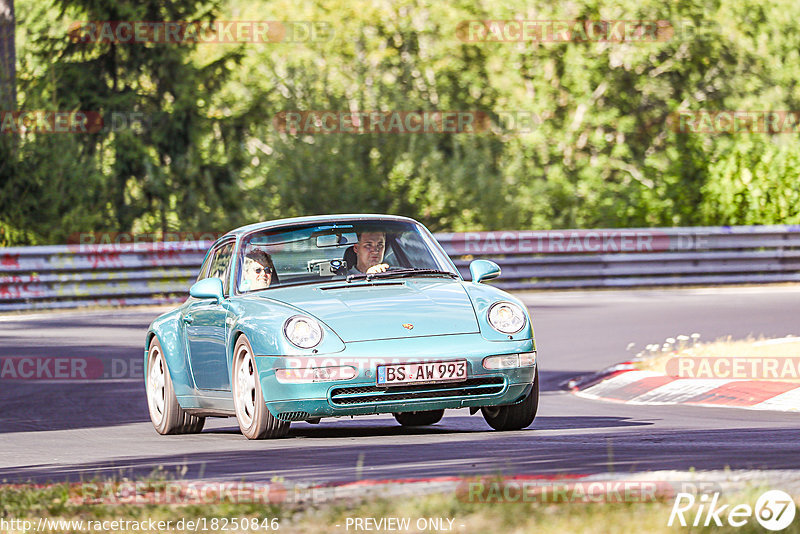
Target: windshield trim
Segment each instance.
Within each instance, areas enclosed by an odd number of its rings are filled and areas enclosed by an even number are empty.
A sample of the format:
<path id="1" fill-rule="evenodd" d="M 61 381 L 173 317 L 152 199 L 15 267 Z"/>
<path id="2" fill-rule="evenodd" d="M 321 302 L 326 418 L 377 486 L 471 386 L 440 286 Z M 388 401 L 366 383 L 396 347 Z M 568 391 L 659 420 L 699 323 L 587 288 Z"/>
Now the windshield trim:
<path id="1" fill-rule="evenodd" d="M 356 217 L 347 217 L 330 221 L 308 222 L 289 222 L 267 227 L 257 228 L 251 230 L 238 236 L 236 240 L 236 266 L 230 271 L 232 289 L 229 293 L 230 296 L 243 296 L 273 289 L 330 282 L 334 281 L 345 282 L 346 278 L 334 280 L 316 281 L 311 280 L 302 282 L 279 285 L 262 289 L 243 292 L 239 290 L 239 284 L 235 282 L 239 279 L 244 262 L 239 260 L 245 244 L 255 234 L 267 231 L 274 231 L 299 227 L 377 222 L 398 223 L 407 223 L 417 228 L 421 237 L 425 243 L 432 251 L 431 256 L 442 271 L 452 270 L 454 280 L 463 280 L 462 276 L 450 257 L 444 250 L 425 225 L 413 219 L 400 216 L 358 216 Z M 445 265 L 441 265 L 441 257 L 446 261 Z M 360 276 L 355 280 L 361 280 Z"/>

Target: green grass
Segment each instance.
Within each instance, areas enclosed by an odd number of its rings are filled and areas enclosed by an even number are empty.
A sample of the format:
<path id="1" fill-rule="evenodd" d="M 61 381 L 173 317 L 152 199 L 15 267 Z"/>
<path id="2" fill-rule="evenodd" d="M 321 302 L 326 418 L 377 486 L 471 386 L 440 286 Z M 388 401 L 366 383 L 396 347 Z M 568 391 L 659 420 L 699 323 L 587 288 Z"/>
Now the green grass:
<path id="1" fill-rule="evenodd" d="M 529 502 L 470 502 L 466 492 L 421 495 L 410 497 L 351 499 L 325 503 L 250 503 L 221 502 L 206 504 L 88 504 L 81 499 L 82 485 L 57 484 L 38 487 L 29 485 L 0 486 L 0 517 L 6 519 L 31 519 L 37 522 L 40 517 L 66 519 L 101 520 L 196 520 L 218 518 L 254 518 L 260 520 L 278 518 L 281 532 L 321 533 L 326 532 L 366 532 L 354 528 L 353 519 L 408 518 L 410 528 L 399 532 L 436 532 L 419 528 L 427 518 L 441 519 L 448 527 L 452 518 L 452 530 L 440 530 L 444 532 L 475 533 L 616 533 L 735 532 L 740 533 L 765 532 L 753 517 L 741 529 L 726 525 L 712 528 L 668 526 L 667 522 L 673 505 L 673 497 L 666 496 L 647 502 L 553 502 L 547 499 L 525 499 Z M 748 504 L 752 507 L 765 488 L 752 488 L 733 494 L 723 493 L 722 502 Z M 800 513 L 791 524 L 783 533 L 800 533 Z M 152 491 L 163 489 L 164 479 L 145 482 Z M 696 506 L 686 516 L 690 524 L 697 510 Z M 122 529 L 114 532 L 139 532 Z"/>

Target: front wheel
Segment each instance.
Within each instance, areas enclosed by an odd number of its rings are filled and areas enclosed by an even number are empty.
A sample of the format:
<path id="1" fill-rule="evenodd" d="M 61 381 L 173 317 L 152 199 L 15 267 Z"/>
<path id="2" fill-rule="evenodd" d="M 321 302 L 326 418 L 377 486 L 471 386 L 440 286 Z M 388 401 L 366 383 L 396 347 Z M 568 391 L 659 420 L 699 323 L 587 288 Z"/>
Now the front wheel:
<path id="1" fill-rule="evenodd" d="M 533 423 L 538 409 L 539 389 L 538 365 L 535 372 L 533 386 L 528 395 L 524 398 L 522 402 L 512 405 L 504 406 L 489 406 L 481 408 L 482 413 L 486 421 L 493 429 L 502 431 L 511 430 L 519 430 L 528 427 Z"/>
<path id="2" fill-rule="evenodd" d="M 232 390 L 236 415 L 242 434 L 249 439 L 260 439 L 284 437 L 288 432 L 290 423 L 278 420 L 268 410 L 265 403 L 251 346 L 245 336 L 241 336 L 237 341 L 234 349 Z"/>
<path id="3" fill-rule="evenodd" d="M 394 414 L 395 419 L 403 426 L 421 426 L 432 425 L 438 422 L 442 419 L 445 410 L 431 410 L 429 411 L 403 412 Z"/>

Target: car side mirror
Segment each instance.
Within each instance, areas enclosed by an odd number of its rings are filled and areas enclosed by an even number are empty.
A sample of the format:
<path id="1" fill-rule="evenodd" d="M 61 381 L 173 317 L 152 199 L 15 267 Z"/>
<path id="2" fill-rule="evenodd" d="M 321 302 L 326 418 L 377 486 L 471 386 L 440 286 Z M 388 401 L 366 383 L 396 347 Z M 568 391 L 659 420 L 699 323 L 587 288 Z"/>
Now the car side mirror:
<path id="1" fill-rule="evenodd" d="M 486 280 L 497 278 L 501 273 L 500 267 L 494 262 L 487 260 L 475 260 L 470 263 L 469 267 L 473 283 L 479 283 Z"/>
<path id="2" fill-rule="evenodd" d="M 189 292 L 190 296 L 201 299 L 212 298 L 218 303 L 224 299 L 223 292 L 223 284 L 221 279 L 214 277 L 201 280 L 192 285 Z"/>

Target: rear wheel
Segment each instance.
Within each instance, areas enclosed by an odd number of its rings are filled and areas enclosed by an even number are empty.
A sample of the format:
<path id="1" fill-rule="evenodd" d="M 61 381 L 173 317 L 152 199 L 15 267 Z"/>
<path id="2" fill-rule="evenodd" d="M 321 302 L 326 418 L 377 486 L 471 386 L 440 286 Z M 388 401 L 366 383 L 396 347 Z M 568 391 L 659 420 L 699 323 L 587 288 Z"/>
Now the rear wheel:
<path id="1" fill-rule="evenodd" d="M 395 419 L 403 426 L 421 426 L 432 425 L 438 422 L 442 419 L 445 410 L 432 410 L 430 411 L 402 412 L 394 414 Z"/>
<path id="2" fill-rule="evenodd" d="M 288 432 L 290 423 L 278 420 L 273 416 L 266 407 L 251 346 L 245 336 L 241 336 L 234 347 L 232 391 L 236 416 L 243 435 L 249 439 L 260 439 L 284 437 Z"/>
<path id="3" fill-rule="evenodd" d="M 160 344 L 157 338 L 153 337 L 148 352 L 146 388 L 150 418 L 157 432 L 162 435 L 171 434 L 178 434 L 199 433 L 203 428 L 206 418 L 191 415 L 181 408 L 174 393 L 173 385 Z"/>
<path id="4" fill-rule="evenodd" d="M 503 406 L 490 406 L 481 408 L 482 413 L 486 421 L 493 429 L 502 431 L 509 430 L 519 430 L 528 427 L 533 423 L 538 409 L 539 387 L 538 365 L 535 372 L 533 386 L 528 395 L 519 403 L 513 405 Z"/>

